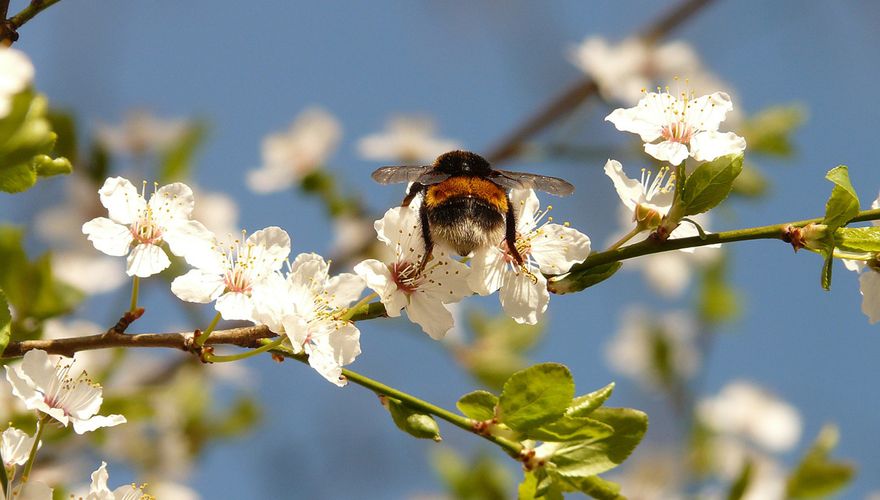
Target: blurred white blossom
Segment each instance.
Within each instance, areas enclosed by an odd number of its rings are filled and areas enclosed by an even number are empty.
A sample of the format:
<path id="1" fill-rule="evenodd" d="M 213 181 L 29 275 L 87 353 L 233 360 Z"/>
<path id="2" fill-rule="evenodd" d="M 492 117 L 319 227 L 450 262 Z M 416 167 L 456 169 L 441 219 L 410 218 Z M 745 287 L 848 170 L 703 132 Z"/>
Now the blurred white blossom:
<path id="1" fill-rule="evenodd" d="M 23 465 L 28 460 L 30 452 L 34 443 L 35 437 L 29 435 L 23 431 L 10 426 L 0 436 L 0 454 L 6 467 L 14 465 Z"/>
<path id="2" fill-rule="evenodd" d="M 695 317 L 684 311 L 676 311 L 660 314 L 652 313 L 640 307 L 632 306 L 624 311 L 619 329 L 606 347 L 606 356 L 610 365 L 613 370 L 637 381 L 648 388 L 663 386 L 674 380 L 684 380 L 690 378 L 700 366 L 700 354 L 696 345 L 697 327 Z"/>
<path id="3" fill-rule="evenodd" d="M 475 251 L 472 260 L 469 284 L 474 291 L 481 295 L 488 295 L 500 289 L 499 296 L 502 307 L 506 313 L 519 323 L 534 324 L 541 319 L 548 306 L 549 298 L 545 278 L 542 273 L 559 274 L 565 273 L 576 263 L 582 262 L 590 254 L 590 238 L 569 226 L 551 223 L 552 218 L 547 217 L 550 207 L 540 212 L 538 198 L 533 190 L 511 190 L 509 201 L 513 206 L 517 228 L 516 249 L 524 261 L 522 265 L 516 263 L 505 242 L 493 247 Z"/>
<path id="4" fill-rule="evenodd" d="M 181 119 L 163 119 L 157 117 L 147 110 L 137 109 L 129 112 L 121 123 L 117 125 L 99 124 L 96 129 L 96 136 L 99 142 L 111 152 L 122 155 L 139 156 L 163 151 L 176 142 L 181 139 L 191 125 L 189 121 Z"/>
<path id="5" fill-rule="evenodd" d="M 76 433 L 81 434 L 103 427 L 110 427 L 126 422 L 125 416 L 119 415 L 96 415 L 103 401 L 101 386 L 92 382 L 84 371 L 75 377 L 69 375 L 75 361 L 58 359 L 54 364 L 46 352 L 41 350 L 32 350 L 25 353 L 21 365 L 6 365 L 6 377 L 12 386 L 13 394 L 23 401 L 28 409 L 45 413 L 66 426 L 71 422 Z"/>
<path id="6" fill-rule="evenodd" d="M 692 47 L 684 41 L 673 41 L 657 45 L 647 43 L 637 38 L 628 38 L 616 44 L 611 44 L 604 38 L 597 36 L 587 37 L 581 44 L 570 48 L 569 58 L 573 64 L 595 80 L 603 97 L 630 105 L 635 104 L 642 96 L 645 90 L 652 88 L 659 82 L 669 81 L 676 77 L 692 78 L 697 75 L 704 73 L 698 56 Z"/>
<path id="7" fill-rule="evenodd" d="M 748 446 L 741 441 L 730 437 L 721 436 L 709 441 L 710 451 L 710 460 L 714 471 L 723 479 L 731 483 L 739 477 L 746 463 L 751 463 L 751 471 L 749 483 L 741 499 L 747 500 L 786 499 L 787 474 L 782 465 L 776 460 L 767 454 Z M 728 488 L 721 491 L 708 491 L 699 497 L 709 500 L 728 498 Z"/>
<path id="8" fill-rule="evenodd" d="M 419 267 L 425 252 L 424 243 L 421 236 L 418 212 L 408 207 L 395 207 L 387 211 L 382 219 L 375 221 L 375 229 L 379 239 L 393 251 L 394 255 L 387 263 L 374 259 L 368 259 L 356 265 L 353 271 L 363 278 L 367 286 L 378 294 L 389 316 L 397 317 L 404 308 L 410 320 L 420 325 L 425 332 L 434 339 L 441 339 L 454 325 L 453 317 L 446 304 L 460 301 L 464 296 L 472 294 L 467 282 L 470 270 L 467 266 L 451 258 L 445 249 L 437 246 L 433 251 L 433 257 L 421 271 Z"/>
<path id="9" fill-rule="evenodd" d="M 249 171 L 247 175 L 247 184 L 254 192 L 267 193 L 286 189 L 314 170 L 323 166 L 335 149 L 341 137 L 341 127 L 337 120 L 327 112 L 319 108 L 311 108 L 304 111 L 296 118 L 287 131 L 277 133 L 267 136 L 262 143 L 262 166 L 257 169 Z"/>
<path id="10" fill-rule="evenodd" d="M 189 121 L 181 119 L 171 119 L 159 118 L 147 110 L 132 110 L 126 115 L 122 123 L 115 125 L 100 124 L 96 127 L 95 136 L 102 145 L 113 153 L 124 155 L 138 156 L 160 152 L 166 149 L 180 139 L 192 125 Z"/>
<path id="11" fill-rule="evenodd" d="M 333 226 L 334 238 L 331 248 L 331 255 L 347 257 L 365 249 L 375 236 L 374 221 L 359 216 L 344 214 L 333 219 Z"/>
<path id="12" fill-rule="evenodd" d="M 22 91 L 31 84 L 34 76 L 34 67 L 26 54 L 16 49 L 5 47 L 0 47 L 0 118 L 7 116 L 11 110 L 13 96 Z"/>
<path id="13" fill-rule="evenodd" d="M 659 160 L 678 165 L 691 155 L 698 161 L 710 161 L 724 155 L 741 153 L 746 147 L 745 139 L 731 132 L 724 133 L 717 131 L 726 115 L 733 107 L 729 95 L 723 92 L 717 92 L 699 97 L 694 97 L 684 91 L 678 98 L 667 92 L 649 92 L 633 108 L 617 108 L 605 118 L 619 130 L 638 134 L 645 143 L 645 152 Z"/>
<path id="14" fill-rule="evenodd" d="M 181 300 L 198 303 L 208 303 L 216 300 L 215 308 L 226 320 L 252 320 L 254 307 L 252 296 L 253 288 L 281 268 L 289 255 L 291 246 L 290 238 L 284 230 L 278 227 L 273 226 L 255 232 L 244 241 L 237 239 L 226 246 L 212 235 L 210 248 L 191 257 L 190 263 L 196 268 L 174 279 L 171 285 L 172 292 Z"/>
<path id="15" fill-rule="evenodd" d="M 436 137 L 436 127 L 433 121 L 428 118 L 415 116 L 398 116 L 390 119 L 387 124 L 384 132 L 369 135 L 361 139 L 358 143 L 358 150 L 361 156 L 369 160 L 396 162 L 404 164 L 429 163 L 442 154 L 449 151 L 460 149 L 459 143 L 453 140 Z"/>
<path id="16" fill-rule="evenodd" d="M 735 381 L 726 385 L 717 396 L 704 399 L 699 404 L 697 410 L 701 422 L 716 433 L 744 438 L 770 451 L 777 452 L 787 451 L 794 447 L 800 438 L 802 426 L 800 415 L 794 407 L 767 392 L 763 389 L 751 383 L 743 381 Z"/>
<path id="17" fill-rule="evenodd" d="M 339 386 L 347 383 L 341 373 L 342 367 L 353 362 L 361 352 L 359 343 L 360 333 L 354 323 L 340 318 L 343 313 L 361 294 L 365 286 L 363 280 L 355 274 L 345 273 L 330 278 L 329 265 L 320 255 L 305 252 L 295 258 L 286 277 L 276 272 L 267 280 L 254 288 L 255 320 L 267 325 L 272 331 L 287 336 L 294 352 L 307 354 L 310 365 L 329 381 Z"/>
<path id="18" fill-rule="evenodd" d="M 12 495 L 8 497 L 8 500 L 53 500 L 53 489 L 41 481 L 30 480 L 24 483 L 21 483 L 14 487 Z M 0 489 L 0 500 L 7 500 L 7 498 Z"/>
<path id="19" fill-rule="evenodd" d="M 191 255 L 201 251 L 205 241 L 209 240 L 211 234 L 199 221 L 189 220 L 195 203 L 190 187 L 179 182 L 164 186 L 155 191 L 148 202 L 127 179 L 116 177 L 107 179 L 99 191 L 101 202 L 108 210 L 110 218 L 98 217 L 82 225 L 82 231 L 99 251 L 112 256 L 128 256 L 126 273 L 130 276 L 148 277 L 165 269 L 170 265 L 170 260 L 161 245 L 165 241 L 173 254 L 189 259 Z"/>
<path id="20" fill-rule="evenodd" d="M 194 199 L 198 199 L 198 203 L 193 207 L 192 218 L 200 222 L 210 231 L 216 235 L 236 235 L 239 230 L 238 218 L 239 212 L 238 206 L 234 199 L 224 193 L 207 191 L 193 186 Z"/>

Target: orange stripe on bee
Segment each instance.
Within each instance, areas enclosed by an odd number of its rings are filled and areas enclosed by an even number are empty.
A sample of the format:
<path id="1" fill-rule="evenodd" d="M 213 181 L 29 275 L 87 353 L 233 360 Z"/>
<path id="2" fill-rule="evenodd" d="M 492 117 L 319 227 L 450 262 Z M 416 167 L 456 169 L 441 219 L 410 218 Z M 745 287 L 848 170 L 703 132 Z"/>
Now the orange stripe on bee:
<path id="1" fill-rule="evenodd" d="M 435 207 L 453 198 L 470 196 L 484 200 L 494 205 L 496 209 L 503 213 L 507 211 L 507 199 L 505 190 L 487 179 L 479 177 L 468 177 L 460 176 L 450 178 L 439 183 L 429 186 L 426 193 L 425 202 L 428 207 Z"/>

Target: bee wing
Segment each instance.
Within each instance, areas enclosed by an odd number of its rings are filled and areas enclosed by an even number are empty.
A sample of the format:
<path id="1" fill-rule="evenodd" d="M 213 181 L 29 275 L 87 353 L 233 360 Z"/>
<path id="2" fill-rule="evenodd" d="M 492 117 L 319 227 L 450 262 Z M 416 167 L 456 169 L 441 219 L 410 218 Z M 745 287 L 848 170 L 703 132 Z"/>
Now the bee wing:
<path id="1" fill-rule="evenodd" d="M 559 196 L 568 196 L 574 192 L 574 186 L 565 180 L 556 177 L 527 173 L 498 170 L 494 170 L 490 176 L 490 180 L 507 189 L 526 189 L 530 188 L 542 191 Z"/>
<path id="2" fill-rule="evenodd" d="M 375 170 L 372 174 L 372 178 L 380 184 L 387 184 L 407 182 L 417 182 L 424 185 L 435 184 L 447 179 L 449 175 L 441 172 L 435 171 L 433 166 L 386 166 Z"/>

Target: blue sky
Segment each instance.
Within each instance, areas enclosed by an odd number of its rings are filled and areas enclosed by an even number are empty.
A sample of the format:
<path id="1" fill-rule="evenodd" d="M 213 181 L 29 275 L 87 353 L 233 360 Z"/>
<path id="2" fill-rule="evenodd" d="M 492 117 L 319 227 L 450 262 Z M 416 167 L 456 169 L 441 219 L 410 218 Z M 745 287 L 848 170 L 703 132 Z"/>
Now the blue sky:
<path id="1" fill-rule="evenodd" d="M 260 138 L 284 127 L 305 107 L 317 103 L 335 114 L 343 124 L 345 139 L 330 163 L 347 187 L 360 193 L 378 211 L 399 201 L 400 191 L 372 184 L 367 177 L 376 165 L 356 157 L 355 140 L 382 127 L 390 113 L 414 112 L 435 117 L 443 135 L 457 139 L 470 149 L 483 152 L 559 90 L 581 77 L 565 58 L 567 47 L 594 33 L 618 40 L 658 14 L 661 2 L 638 1 L 556 2 L 295 2 L 127 1 L 69 0 L 52 7 L 23 28 L 18 46 L 34 58 L 38 86 L 56 104 L 74 109 L 85 127 L 120 120 L 131 107 L 147 107 L 161 116 L 199 116 L 211 122 L 211 136 L 199 159 L 198 184 L 231 194 L 239 202 L 243 227 L 283 226 L 293 237 L 294 251 L 328 252 L 333 232 L 318 204 L 289 192 L 259 197 L 245 188 L 243 172 L 258 165 Z M 866 207 L 880 186 L 876 151 L 880 31 L 880 5 L 869 1 L 804 3 L 796 1 L 717 1 L 675 35 L 695 45 L 706 65 L 736 88 L 741 104 L 749 113 L 775 103 L 801 102 L 809 109 L 809 121 L 795 136 L 798 155 L 791 160 L 760 160 L 773 186 L 769 197 L 757 203 L 731 202 L 717 219 L 716 229 L 754 226 L 821 215 L 830 185 L 822 178 L 829 168 L 844 163 Z M 829 420 L 840 424 L 842 437 L 838 455 L 860 463 L 859 479 L 846 497 L 880 488 L 880 436 L 875 430 L 880 399 L 876 385 L 880 333 L 860 312 L 857 278 L 838 265 L 831 293 L 819 288 L 820 258 L 769 240 L 738 244 L 732 249 L 731 272 L 744 297 L 744 316 L 719 334 L 707 374 L 706 393 L 714 393 L 733 377 L 755 380 L 799 408 L 805 418 L 804 446 Z M 247 362 L 258 379 L 252 387 L 266 405 L 264 425 L 244 440 L 209 449 L 192 476 L 192 484 L 206 497 L 248 498 L 295 492 L 310 498 L 398 497 L 440 489 L 427 461 L 431 443 L 413 440 L 397 431 L 372 394 L 353 385 L 339 391 L 302 366 L 259 358 Z M 659 400 L 608 371 L 601 350 L 617 326 L 618 311 L 635 301 L 669 308 L 688 304 L 654 299 L 638 273 L 623 273 L 584 294 L 551 298 L 549 334 L 534 355 L 535 361 L 558 361 L 571 366 L 581 393 L 620 379 L 614 404 L 661 409 Z M 475 386 L 436 344 L 401 321 L 374 321 L 362 325 L 363 353 L 351 368 L 446 407 Z M 601 243 L 615 230 L 617 198 L 598 161 L 590 163 L 567 161 L 513 166 L 567 178 L 577 186 L 577 196 L 554 201 L 554 212 Z M 50 180 L 28 197 L 0 197 L 0 206 L 19 222 L 59 192 L 60 180 Z M 594 103 L 584 111 L 592 116 L 582 141 L 611 137 L 602 104 Z M 443 427 L 446 445 L 471 450 L 480 445 L 456 429 Z M 165 316 L 146 316 L 139 329 L 168 328 Z M 663 441 L 662 427 L 648 431 L 651 440 Z"/>

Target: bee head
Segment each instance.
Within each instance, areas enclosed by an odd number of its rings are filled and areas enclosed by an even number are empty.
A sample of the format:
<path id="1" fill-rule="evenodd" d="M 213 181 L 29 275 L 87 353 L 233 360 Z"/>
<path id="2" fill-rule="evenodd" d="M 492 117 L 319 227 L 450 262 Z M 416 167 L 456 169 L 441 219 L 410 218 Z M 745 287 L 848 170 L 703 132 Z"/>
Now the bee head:
<path id="1" fill-rule="evenodd" d="M 434 164 L 434 168 L 440 171 L 451 175 L 483 177 L 487 175 L 491 172 L 491 168 L 487 160 L 475 153 L 458 150 L 445 153 L 438 157 Z"/>

